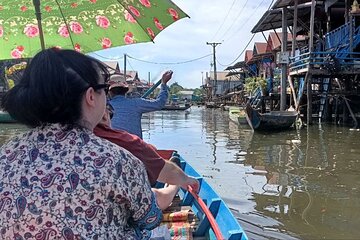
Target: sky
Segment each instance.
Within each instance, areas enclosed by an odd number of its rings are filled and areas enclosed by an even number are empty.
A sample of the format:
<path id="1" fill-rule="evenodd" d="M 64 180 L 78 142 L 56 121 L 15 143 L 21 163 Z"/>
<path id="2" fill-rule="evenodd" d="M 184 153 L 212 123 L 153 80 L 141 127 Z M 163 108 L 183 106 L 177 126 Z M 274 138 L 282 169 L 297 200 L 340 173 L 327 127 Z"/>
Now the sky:
<path id="1" fill-rule="evenodd" d="M 244 54 L 240 55 L 245 49 L 252 49 L 254 42 L 265 42 L 266 40 L 261 33 L 257 33 L 254 38 L 247 47 L 246 46 L 253 35 L 251 30 L 269 7 L 271 0 L 200 0 L 196 1 L 192 0 L 172 0 L 191 18 L 184 18 L 174 23 L 158 34 L 154 40 L 154 43 L 141 43 L 113 48 L 99 51 L 91 55 L 99 59 L 108 61 L 113 60 L 119 62 L 122 71 L 124 68 L 124 54 L 128 54 L 127 61 L 127 70 L 133 70 L 138 71 L 139 77 L 145 80 L 149 80 L 149 71 L 150 73 L 150 81 L 155 82 L 161 78 L 161 74 L 167 70 L 174 70 L 173 77 L 169 84 L 176 82 L 185 88 L 199 88 L 202 84 L 206 72 L 213 71 L 211 64 L 213 61 L 212 46 L 205 44 L 214 42 L 221 43 L 216 47 L 217 71 L 223 71 L 227 66 L 231 66 L 238 61 L 244 60 Z M 265 36 L 269 35 L 265 32 Z"/>

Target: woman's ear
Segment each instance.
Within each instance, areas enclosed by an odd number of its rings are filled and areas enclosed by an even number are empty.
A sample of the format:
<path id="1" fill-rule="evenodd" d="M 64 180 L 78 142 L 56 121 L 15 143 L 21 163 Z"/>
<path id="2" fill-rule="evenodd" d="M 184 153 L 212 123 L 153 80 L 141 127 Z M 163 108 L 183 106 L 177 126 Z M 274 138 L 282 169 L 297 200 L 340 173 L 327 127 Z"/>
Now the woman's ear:
<path id="1" fill-rule="evenodd" d="M 94 107 L 96 106 L 95 99 L 96 99 L 95 96 L 95 90 L 91 87 L 90 87 L 86 90 L 85 95 L 85 102 L 87 106 Z"/>

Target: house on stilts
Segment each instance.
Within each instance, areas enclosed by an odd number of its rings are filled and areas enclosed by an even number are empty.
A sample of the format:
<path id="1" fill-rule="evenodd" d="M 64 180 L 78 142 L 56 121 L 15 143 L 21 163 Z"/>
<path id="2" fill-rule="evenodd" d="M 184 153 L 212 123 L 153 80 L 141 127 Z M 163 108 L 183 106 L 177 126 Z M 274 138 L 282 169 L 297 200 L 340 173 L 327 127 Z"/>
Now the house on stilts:
<path id="1" fill-rule="evenodd" d="M 281 34 L 281 50 L 275 59 L 280 65 L 281 82 L 280 87 L 280 110 L 284 110 L 291 105 L 301 113 L 310 125 L 315 117 L 322 121 L 332 121 L 344 123 L 351 123 L 357 127 L 357 118 L 360 112 L 360 81 L 359 77 L 360 71 L 360 12 L 358 3 L 339 0 L 312 1 L 306 0 L 277 0 L 252 29 L 253 33 L 271 30 L 276 32 L 280 28 L 282 33 L 288 33 L 288 28 L 295 37 L 291 38 L 291 47 L 289 43 L 289 34 Z M 286 90 L 289 86 L 292 96 L 288 96 Z M 300 42 L 298 36 L 304 36 Z"/>

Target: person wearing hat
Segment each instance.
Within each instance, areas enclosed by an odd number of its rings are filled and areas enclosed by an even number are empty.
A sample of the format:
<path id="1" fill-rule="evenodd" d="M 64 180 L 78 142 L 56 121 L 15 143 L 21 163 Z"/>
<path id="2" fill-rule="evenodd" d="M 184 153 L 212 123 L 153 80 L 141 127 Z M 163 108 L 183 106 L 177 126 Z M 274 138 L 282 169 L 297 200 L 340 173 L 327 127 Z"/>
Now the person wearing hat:
<path id="1" fill-rule="evenodd" d="M 142 139 L 142 133 L 141 122 L 142 114 L 145 113 L 160 110 L 164 107 L 167 101 L 168 97 L 168 89 L 167 82 L 171 79 L 173 72 L 171 71 L 166 71 L 162 76 L 162 80 L 161 89 L 159 94 L 156 99 L 152 100 L 141 98 L 126 98 L 126 94 L 129 88 L 124 80 L 123 80 L 121 75 L 113 75 L 110 80 L 111 85 L 109 93 L 110 99 L 110 103 L 113 107 L 115 109 L 113 118 L 111 122 L 113 128 L 116 129 L 124 130 L 132 134 L 136 135 Z"/>

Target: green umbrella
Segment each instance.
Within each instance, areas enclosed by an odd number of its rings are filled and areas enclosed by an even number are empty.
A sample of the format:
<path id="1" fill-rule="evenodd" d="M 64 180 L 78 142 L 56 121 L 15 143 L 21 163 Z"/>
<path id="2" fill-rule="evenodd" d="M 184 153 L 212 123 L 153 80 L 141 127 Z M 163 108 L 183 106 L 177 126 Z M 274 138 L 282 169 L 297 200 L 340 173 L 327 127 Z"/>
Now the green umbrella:
<path id="1" fill-rule="evenodd" d="M 164 29 L 174 22 L 187 16 L 182 10 L 169 0 L 0 0 L 0 59 L 25 58 L 32 57 L 43 48 L 54 47 L 73 49 L 85 53 L 122 45 L 151 41 Z"/>

